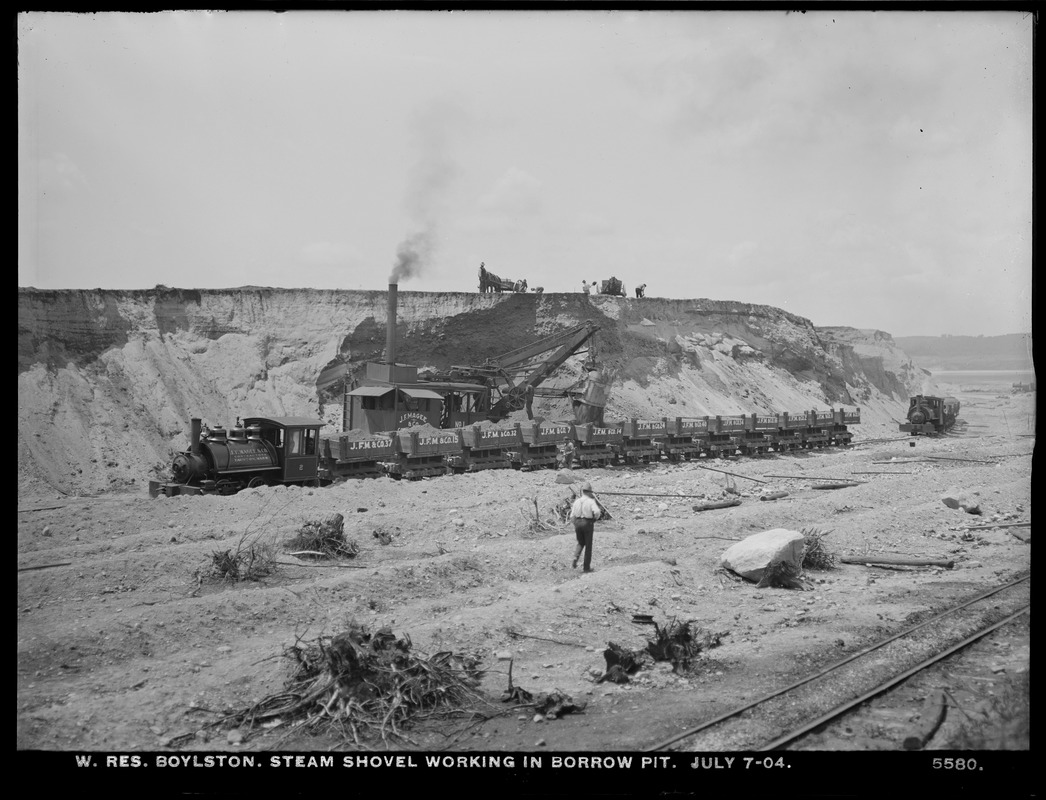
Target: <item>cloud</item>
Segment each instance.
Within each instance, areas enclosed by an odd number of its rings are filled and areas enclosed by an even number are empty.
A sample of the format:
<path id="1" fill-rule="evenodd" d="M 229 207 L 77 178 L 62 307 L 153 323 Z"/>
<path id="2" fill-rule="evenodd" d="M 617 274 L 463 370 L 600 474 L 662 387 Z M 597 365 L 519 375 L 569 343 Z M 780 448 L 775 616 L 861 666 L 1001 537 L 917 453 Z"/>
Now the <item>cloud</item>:
<path id="1" fill-rule="evenodd" d="M 509 168 L 493 187 L 480 198 L 479 205 L 485 213 L 497 216 L 501 215 L 510 217 L 529 216 L 539 213 L 542 207 L 541 191 L 542 187 L 541 181 L 525 171 L 513 166 Z"/>
<path id="2" fill-rule="evenodd" d="M 751 241 L 744 241 L 734 246 L 730 251 L 728 255 L 729 260 L 734 263 L 744 262 L 750 258 L 758 249 L 758 243 Z"/>
<path id="3" fill-rule="evenodd" d="M 341 242 L 320 241 L 304 244 L 299 251 L 299 260 L 307 265 L 325 266 L 332 265 L 352 265 L 358 263 L 360 256 L 359 250 L 352 245 Z"/>
<path id="4" fill-rule="evenodd" d="M 613 233 L 616 229 L 612 223 L 600 215 L 590 212 L 582 212 L 574 220 L 574 229 L 577 234 L 582 235 L 597 235 Z"/>

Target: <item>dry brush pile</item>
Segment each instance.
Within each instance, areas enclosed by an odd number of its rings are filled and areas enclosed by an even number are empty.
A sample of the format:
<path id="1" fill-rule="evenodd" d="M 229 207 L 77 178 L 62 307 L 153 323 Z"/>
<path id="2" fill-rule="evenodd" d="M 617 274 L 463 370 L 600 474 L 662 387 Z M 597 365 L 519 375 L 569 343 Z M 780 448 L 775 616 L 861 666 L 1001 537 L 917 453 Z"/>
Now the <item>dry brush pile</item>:
<path id="1" fill-rule="evenodd" d="M 387 747 L 392 739 L 413 743 L 404 731 L 421 720 L 473 715 L 485 700 L 477 688 L 482 675 L 477 657 L 444 651 L 425 658 L 413 651 L 409 635 L 398 639 L 387 626 L 372 635 L 354 620 L 344 632 L 303 644 L 300 640 L 283 653 L 295 663 L 294 671 L 284 690 L 230 717 L 235 723 L 252 728 L 257 726 L 272 727 L 283 724 L 335 732 L 359 747 L 380 739 Z"/>

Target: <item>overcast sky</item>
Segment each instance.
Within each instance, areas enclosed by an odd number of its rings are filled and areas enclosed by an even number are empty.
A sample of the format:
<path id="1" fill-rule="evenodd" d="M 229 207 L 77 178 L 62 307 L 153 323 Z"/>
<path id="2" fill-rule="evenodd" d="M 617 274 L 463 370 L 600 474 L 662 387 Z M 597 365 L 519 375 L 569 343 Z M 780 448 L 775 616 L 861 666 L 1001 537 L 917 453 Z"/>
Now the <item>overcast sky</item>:
<path id="1" fill-rule="evenodd" d="M 1019 12 L 750 12 L 294 11 L 290 12 L 26 13 L 18 17 L 19 285 L 43 288 L 220 288 L 246 285 L 384 290 L 405 244 L 418 256 L 413 274 L 400 278 L 400 291 L 476 291 L 478 266 L 553 292 L 578 291 L 583 279 L 621 278 L 628 290 L 647 282 L 647 296 L 735 300 L 778 306 L 821 325 L 846 325 L 903 335 L 996 334 L 1031 331 L 1031 91 L 1033 18 Z"/>

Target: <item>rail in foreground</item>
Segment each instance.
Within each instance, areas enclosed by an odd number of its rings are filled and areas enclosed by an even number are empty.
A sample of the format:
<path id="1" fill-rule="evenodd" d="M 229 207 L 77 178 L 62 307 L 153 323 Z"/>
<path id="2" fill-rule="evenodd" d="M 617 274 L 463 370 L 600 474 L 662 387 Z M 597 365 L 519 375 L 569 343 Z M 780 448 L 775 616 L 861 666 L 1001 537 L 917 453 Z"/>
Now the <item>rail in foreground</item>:
<path id="1" fill-rule="evenodd" d="M 724 713 L 644 750 L 648 752 L 664 750 L 707 752 L 728 751 L 764 751 L 778 749 L 895 685 L 1022 615 L 1030 612 L 1030 578 L 1029 574 L 986 591 L 834 663 L 814 674 Z"/>

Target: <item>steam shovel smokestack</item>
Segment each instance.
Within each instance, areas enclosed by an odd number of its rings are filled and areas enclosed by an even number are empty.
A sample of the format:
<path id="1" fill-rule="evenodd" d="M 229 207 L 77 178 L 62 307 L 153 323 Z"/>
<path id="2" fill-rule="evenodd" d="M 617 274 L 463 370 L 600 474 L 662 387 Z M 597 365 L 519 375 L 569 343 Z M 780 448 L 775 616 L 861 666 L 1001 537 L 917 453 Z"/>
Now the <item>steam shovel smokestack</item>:
<path id="1" fill-rule="evenodd" d="M 390 365 L 394 365 L 396 355 L 395 348 L 396 340 L 395 335 L 398 285 L 395 283 L 390 283 L 388 287 L 387 335 L 386 339 L 385 362 Z"/>

